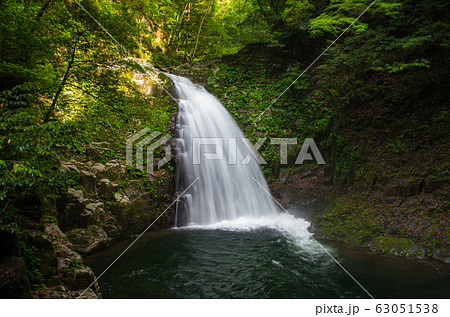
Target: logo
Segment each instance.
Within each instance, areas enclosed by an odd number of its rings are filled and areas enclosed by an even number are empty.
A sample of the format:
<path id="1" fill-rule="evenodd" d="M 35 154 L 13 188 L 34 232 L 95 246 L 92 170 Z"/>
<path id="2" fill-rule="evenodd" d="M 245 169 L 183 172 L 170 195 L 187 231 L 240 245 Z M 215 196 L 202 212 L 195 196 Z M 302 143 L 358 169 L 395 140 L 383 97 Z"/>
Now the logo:
<path id="1" fill-rule="evenodd" d="M 208 160 L 220 160 L 227 159 L 229 165 L 237 165 L 235 164 L 247 165 L 253 158 L 260 166 L 267 163 L 258 151 L 268 138 L 261 138 L 253 145 L 248 138 L 227 138 L 227 142 L 222 138 L 216 138 L 194 137 L 192 140 L 192 161 L 195 166 L 201 164 L 202 158 Z M 139 170 L 144 171 L 144 161 L 146 164 L 146 170 L 148 174 L 154 174 L 154 164 L 159 169 L 171 160 L 171 151 L 172 149 L 170 141 L 173 137 L 167 135 L 163 135 L 158 131 L 151 132 L 150 128 L 145 128 L 128 138 L 126 142 L 126 164 Z M 316 144 L 312 138 L 306 138 L 303 143 L 296 160 L 294 164 L 303 164 L 304 161 L 315 159 L 318 164 L 326 164 Z M 280 149 L 280 164 L 287 164 L 288 145 L 297 145 L 297 139 L 293 138 L 270 138 L 270 145 L 278 145 Z M 240 143 L 247 149 L 247 154 L 242 161 L 237 161 L 238 143 Z M 164 157 L 155 162 L 154 151 L 161 146 L 164 146 L 165 153 Z M 213 146 L 214 150 L 206 152 L 202 150 L 206 146 Z M 135 149 L 135 161 L 133 158 L 133 153 Z M 146 156 L 144 158 L 144 152 L 146 152 Z"/>
<path id="2" fill-rule="evenodd" d="M 146 169 L 148 174 L 153 174 L 154 170 L 154 151 L 159 147 L 165 145 L 165 155 L 163 159 L 158 160 L 157 165 L 156 163 L 158 169 L 171 160 L 171 145 L 169 141 L 172 137 L 164 134 L 160 139 L 154 140 L 162 134 L 158 131 L 152 132 L 149 128 L 145 128 L 133 135 L 126 140 L 126 164 L 131 167 L 135 166 L 139 170 L 144 171 L 144 150 L 146 147 Z M 135 165 L 133 165 L 133 155 L 134 143 L 135 145 L 136 152 L 135 161 Z"/>

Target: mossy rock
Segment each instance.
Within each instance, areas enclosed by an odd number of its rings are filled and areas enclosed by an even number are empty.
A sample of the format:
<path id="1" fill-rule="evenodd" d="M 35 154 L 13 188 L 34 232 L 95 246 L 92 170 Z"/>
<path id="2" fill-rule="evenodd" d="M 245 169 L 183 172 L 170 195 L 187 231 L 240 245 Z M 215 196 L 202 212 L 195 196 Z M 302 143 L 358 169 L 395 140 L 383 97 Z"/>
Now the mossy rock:
<path id="1" fill-rule="evenodd" d="M 395 237 L 386 236 L 382 237 L 378 237 L 368 244 L 369 248 L 371 251 L 384 253 L 392 255 L 423 259 L 426 258 L 427 252 L 426 248 L 420 245 L 409 239 Z"/>

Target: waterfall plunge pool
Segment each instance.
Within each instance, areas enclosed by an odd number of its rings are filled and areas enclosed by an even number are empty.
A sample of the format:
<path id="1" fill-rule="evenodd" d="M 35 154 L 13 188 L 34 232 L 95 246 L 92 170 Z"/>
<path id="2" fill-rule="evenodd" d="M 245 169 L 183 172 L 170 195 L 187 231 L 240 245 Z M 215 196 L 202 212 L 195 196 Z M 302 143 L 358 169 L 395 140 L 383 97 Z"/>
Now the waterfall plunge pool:
<path id="1" fill-rule="evenodd" d="M 286 215 L 279 215 L 275 218 L 241 219 L 234 222 L 229 221 L 207 226 L 199 226 L 150 232 L 141 237 L 99 280 L 103 298 L 368 298 L 367 294 L 350 278 L 316 242 L 309 238 L 305 231 Z M 368 254 L 364 251 L 325 245 L 326 250 L 333 256 L 376 298 L 448 298 L 450 294 L 450 270 L 446 265 L 433 261 L 423 261 Z M 127 240 L 89 257 L 87 262 L 98 276 L 133 240 Z M 309 226 L 305 220 L 299 220 L 303 226 Z"/>

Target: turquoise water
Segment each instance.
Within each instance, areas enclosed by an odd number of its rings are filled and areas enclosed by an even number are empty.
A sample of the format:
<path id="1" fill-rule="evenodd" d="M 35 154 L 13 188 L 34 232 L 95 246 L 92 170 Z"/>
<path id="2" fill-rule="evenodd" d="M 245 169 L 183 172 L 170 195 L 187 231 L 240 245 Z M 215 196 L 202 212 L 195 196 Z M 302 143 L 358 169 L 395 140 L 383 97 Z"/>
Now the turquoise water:
<path id="1" fill-rule="evenodd" d="M 106 272 L 99 281 L 104 298 L 368 298 L 367 294 L 311 239 L 300 240 L 276 229 L 262 228 L 219 229 L 174 229 L 152 232 L 145 235 Z M 399 258 L 371 255 L 358 251 L 327 246 L 327 250 L 376 298 L 450 298 L 450 272 L 448 266 L 437 262 L 407 260 Z M 124 242 L 88 258 L 87 262 L 98 276 L 129 244 L 132 240 Z"/>

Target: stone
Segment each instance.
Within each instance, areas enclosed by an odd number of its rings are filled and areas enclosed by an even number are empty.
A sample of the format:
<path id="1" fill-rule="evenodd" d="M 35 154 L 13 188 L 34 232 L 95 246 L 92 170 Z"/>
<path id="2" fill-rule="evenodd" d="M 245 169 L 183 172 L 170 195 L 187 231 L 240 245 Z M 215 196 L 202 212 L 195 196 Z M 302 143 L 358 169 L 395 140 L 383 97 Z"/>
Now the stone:
<path id="1" fill-rule="evenodd" d="M 398 256 L 403 256 L 412 258 L 425 259 L 427 254 L 426 248 L 413 242 L 413 241 L 405 238 L 389 237 L 383 237 L 381 236 L 376 238 L 368 244 L 369 250 L 375 252 L 380 252 Z"/>
<path id="2" fill-rule="evenodd" d="M 103 202 L 99 201 L 94 201 L 86 205 L 84 210 L 83 211 L 80 215 L 79 226 L 81 228 L 86 228 L 90 226 L 99 224 L 101 221 L 102 216 L 104 212 L 103 208 L 104 206 Z"/>
<path id="3" fill-rule="evenodd" d="M 114 194 L 114 199 L 115 199 L 117 203 L 122 204 L 130 205 L 131 203 L 129 198 L 123 192 L 119 192 L 119 193 Z"/>
<path id="4" fill-rule="evenodd" d="M 73 162 L 69 162 L 61 161 L 60 164 L 62 169 L 68 171 L 72 170 L 78 172 L 76 173 L 80 173 L 79 169 L 78 168 Z"/>
<path id="5" fill-rule="evenodd" d="M 53 244 L 47 233 L 39 231 L 34 230 L 26 232 L 25 239 L 25 243 L 27 247 L 32 250 L 34 248 L 36 255 L 39 259 L 39 265 L 38 269 L 43 276 L 46 281 L 48 281 L 58 274 L 57 269 L 58 264 L 56 255 L 53 248 Z"/>
<path id="6" fill-rule="evenodd" d="M 100 161 L 102 156 L 109 151 L 110 151 L 108 142 L 92 142 L 86 146 L 86 155 L 90 161 Z"/>
<path id="7" fill-rule="evenodd" d="M 141 181 L 134 180 L 130 180 L 125 187 L 123 191 L 124 194 L 128 197 L 130 201 L 134 199 L 139 197 L 144 190 L 143 186 L 141 182 Z"/>
<path id="8" fill-rule="evenodd" d="M 91 172 L 91 171 L 84 169 L 80 169 L 80 171 L 79 184 L 87 191 L 96 191 L 96 186 L 97 180 L 96 175 Z"/>
<path id="9" fill-rule="evenodd" d="M 56 285 L 58 286 L 49 287 L 45 287 L 34 291 L 33 294 L 33 298 L 40 299 L 67 299 L 71 298 L 69 293 L 65 286 L 60 285 Z"/>
<path id="10" fill-rule="evenodd" d="M 102 229 L 107 233 L 109 242 L 117 241 L 120 237 L 122 229 L 119 223 L 115 217 L 111 214 L 109 212 L 105 212 L 104 216 L 102 220 Z"/>
<path id="11" fill-rule="evenodd" d="M 117 160 L 113 160 L 105 164 L 105 170 L 101 172 L 99 172 L 97 177 L 101 178 L 105 178 L 108 179 L 113 182 L 119 180 L 123 180 L 126 178 L 127 174 L 127 167 L 119 161 Z"/>
<path id="12" fill-rule="evenodd" d="M 445 263 L 450 264 L 450 247 L 448 246 L 446 247 L 442 247 L 434 248 L 433 250 L 432 257 Z"/>
<path id="13" fill-rule="evenodd" d="M 442 188 L 448 184 L 450 184 L 450 179 L 442 179 L 440 180 L 435 180 L 427 182 L 427 183 L 424 190 L 427 193 L 432 193 Z"/>
<path id="14" fill-rule="evenodd" d="M 68 195 L 81 202 L 84 202 L 86 199 L 85 200 L 83 192 L 82 190 L 78 190 L 73 188 L 68 188 Z"/>
<path id="15" fill-rule="evenodd" d="M 90 299 L 96 299 L 100 298 L 93 290 L 89 288 L 89 289 L 81 291 L 73 291 L 69 292 L 70 296 L 70 298 Z"/>
<path id="16" fill-rule="evenodd" d="M 102 249 L 108 246 L 108 236 L 104 230 L 96 226 L 91 226 L 86 229 L 74 229 L 67 232 L 66 234 L 69 240 L 73 245 L 76 251 L 82 254 L 88 254 Z"/>
<path id="17" fill-rule="evenodd" d="M 120 187 L 120 185 L 114 182 L 112 182 L 108 179 L 102 179 L 99 181 L 98 188 L 98 192 L 100 196 L 101 197 L 106 200 L 109 201 L 113 199 L 114 193 L 118 191 Z"/>
<path id="18" fill-rule="evenodd" d="M 420 182 L 411 183 L 407 184 L 402 184 L 392 185 L 387 188 L 384 193 L 385 198 L 386 197 L 409 197 L 414 196 L 420 194 L 424 187 L 425 183 L 424 181 L 420 181 Z"/>
<path id="19" fill-rule="evenodd" d="M 96 163 L 90 167 L 89 168 L 90 171 L 96 176 L 100 174 L 102 172 L 106 171 L 106 166 L 100 163 Z"/>
<path id="20" fill-rule="evenodd" d="M 83 290 L 89 287 L 95 280 L 95 276 L 91 269 L 87 266 L 82 264 L 77 267 L 73 267 L 65 274 L 64 279 L 68 286 L 69 290 Z M 92 285 L 94 290 L 98 291 L 98 285 Z"/>
<path id="21" fill-rule="evenodd" d="M 65 208 L 64 206 L 58 215 L 58 221 L 60 228 L 64 231 L 66 231 L 80 226 L 80 218 L 85 208 L 85 206 L 88 200 L 84 198 L 83 191 L 81 190 L 77 190 L 73 188 L 68 188 L 67 200 L 65 203 Z"/>

